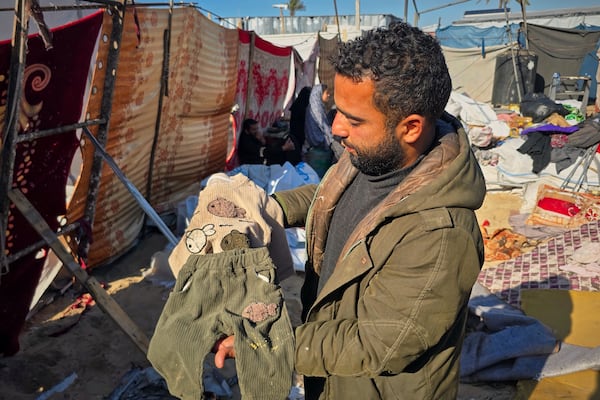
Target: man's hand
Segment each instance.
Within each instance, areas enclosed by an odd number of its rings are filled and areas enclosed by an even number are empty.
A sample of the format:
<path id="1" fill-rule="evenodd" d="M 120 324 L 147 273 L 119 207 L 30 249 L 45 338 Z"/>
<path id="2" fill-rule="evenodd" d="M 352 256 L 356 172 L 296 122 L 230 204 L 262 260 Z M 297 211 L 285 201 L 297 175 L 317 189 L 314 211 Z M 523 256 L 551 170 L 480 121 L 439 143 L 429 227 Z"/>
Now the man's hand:
<path id="1" fill-rule="evenodd" d="M 218 340 L 213 348 L 215 355 L 214 361 L 217 368 L 223 368 L 226 358 L 235 358 L 234 340 L 234 336 L 229 336 Z"/>

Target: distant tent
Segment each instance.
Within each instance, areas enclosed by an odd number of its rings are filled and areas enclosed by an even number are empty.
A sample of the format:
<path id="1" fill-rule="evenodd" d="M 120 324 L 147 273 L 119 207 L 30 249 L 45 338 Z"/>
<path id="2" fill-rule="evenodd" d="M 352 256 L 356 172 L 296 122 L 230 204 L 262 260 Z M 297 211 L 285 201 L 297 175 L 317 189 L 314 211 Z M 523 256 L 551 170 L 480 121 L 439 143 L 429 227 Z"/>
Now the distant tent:
<path id="1" fill-rule="evenodd" d="M 563 75 L 591 77 L 590 100 L 597 97 L 597 83 L 598 59 L 596 54 L 600 45 L 600 6 L 581 9 L 567 9 L 528 13 L 528 41 L 530 54 L 538 57 L 536 68 L 535 91 L 547 93 L 552 74 L 557 72 Z M 448 26 L 436 28 L 435 35 L 444 48 L 455 89 L 459 90 L 480 101 L 487 102 L 491 101 L 494 81 L 498 72 L 494 57 L 510 48 L 511 38 L 513 43 L 518 39 L 521 47 L 525 47 L 524 37 L 520 31 L 521 14 L 512 12 L 508 16 L 508 25 L 504 14 L 470 15 Z M 509 81 L 503 78 L 503 82 Z"/>

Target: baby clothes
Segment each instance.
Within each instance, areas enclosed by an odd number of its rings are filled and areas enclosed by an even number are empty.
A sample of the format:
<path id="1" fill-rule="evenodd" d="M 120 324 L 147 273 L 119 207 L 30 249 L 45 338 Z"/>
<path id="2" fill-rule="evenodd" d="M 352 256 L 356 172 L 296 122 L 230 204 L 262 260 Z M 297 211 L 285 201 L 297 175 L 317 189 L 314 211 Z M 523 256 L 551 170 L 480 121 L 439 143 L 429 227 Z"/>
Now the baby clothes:
<path id="1" fill-rule="evenodd" d="M 148 350 L 148 358 L 154 367 L 165 379 L 171 394 L 183 399 L 203 399 L 203 362 L 219 338 L 231 335 L 235 336 L 236 368 L 241 393 L 243 400 L 285 400 L 291 390 L 294 365 L 294 338 L 292 328 L 280 287 L 275 284 L 275 268 L 265 247 L 253 249 L 247 248 L 235 249 L 221 253 L 190 256 L 179 273 L 175 286 L 168 299 L 158 322 Z"/>
<path id="2" fill-rule="evenodd" d="M 235 336 L 236 369 L 243 399 L 285 400 L 292 386 L 294 362 L 294 338 L 291 324 L 278 283 L 293 273 L 293 264 L 283 225 L 283 213 L 278 203 L 241 173 L 232 177 L 219 173 L 210 177 L 205 188 L 200 193 L 197 207 L 183 236 L 169 257 L 169 264 L 177 279 L 159 319 L 148 350 L 148 358 L 154 367 L 165 379 L 171 394 L 184 399 L 203 399 L 204 387 L 203 382 L 204 360 L 220 337 Z"/>
<path id="3" fill-rule="evenodd" d="M 246 176 L 241 173 L 230 177 L 223 173 L 216 173 L 209 178 L 206 186 L 199 194 L 198 204 L 186 230 L 169 257 L 169 263 L 175 277 L 190 255 L 218 253 L 228 246 L 228 241 L 233 238 L 229 235 L 236 232 L 246 235 L 252 248 L 266 246 L 277 269 L 277 281 L 280 282 L 294 273 L 293 262 L 289 249 L 283 224 L 283 213 L 278 203 Z"/>

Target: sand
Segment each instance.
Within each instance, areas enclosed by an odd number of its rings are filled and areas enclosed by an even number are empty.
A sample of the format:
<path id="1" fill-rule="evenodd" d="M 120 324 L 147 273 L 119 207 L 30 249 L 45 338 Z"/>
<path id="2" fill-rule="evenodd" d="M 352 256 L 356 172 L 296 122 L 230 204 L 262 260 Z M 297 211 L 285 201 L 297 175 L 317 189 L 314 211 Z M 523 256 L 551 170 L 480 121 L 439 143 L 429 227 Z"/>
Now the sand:
<path id="1" fill-rule="evenodd" d="M 92 400 L 106 398 L 121 385 L 123 377 L 132 370 L 150 366 L 144 354 L 98 305 L 92 304 L 85 306 L 81 297 L 87 291 L 77 282 L 61 296 L 59 290 L 69 279 L 64 273 L 62 277 L 56 281 L 57 287 L 49 289 L 41 300 L 50 304 L 36 307 L 36 311 L 28 321 L 20 339 L 21 349 L 15 356 L 0 358 L 0 400 L 61 399 Z M 170 290 L 165 286 L 154 284 L 143 277 L 143 272 L 149 268 L 152 255 L 164 249 L 168 241 L 157 231 L 149 231 L 140 239 L 140 243 L 131 251 L 110 265 L 92 270 L 92 275 L 106 286 L 107 291 L 146 335 L 150 337 Z M 520 196 L 506 192 L 490 193 L 478 214 L 480 221 L 488 220 L 493 228 L 508 227 L 508 217 L 520 209 Z M 515 393 L 514 383 L 503 384 L 461 385 L 459 400 L 512 399 Z M 299 293 L 303 277 L 300 272 L 282 283 L 288 308 L 293 324 L 298 324 L 300 311 Z M 65 386 L 64 391 L 49 395 L 53 387 L 61 383 Z M 166 393 L 164 396 L 144 397 L 148 399 L 170 399 Z"/>

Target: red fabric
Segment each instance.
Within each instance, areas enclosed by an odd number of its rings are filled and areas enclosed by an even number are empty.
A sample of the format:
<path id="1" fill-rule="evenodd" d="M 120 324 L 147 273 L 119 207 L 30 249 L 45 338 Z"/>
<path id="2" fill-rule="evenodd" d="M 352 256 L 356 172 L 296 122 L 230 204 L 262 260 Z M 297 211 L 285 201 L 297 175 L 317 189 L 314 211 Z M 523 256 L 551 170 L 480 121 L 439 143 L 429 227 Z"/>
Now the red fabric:
<path id="1" fill-rule="evenodd" d="M 236 119 L 232 116 L 230 119 L 231 123 L 231 131 L 233 132 L 233 136 L 232 140 L 233 144 L 227 156 L 226 161 L 226 168 L 225 166 L 226 171 L 230 171 L 234 169 L 239 163 L 237 155 L 237 150 L 236 145 L 238 140 L 237 125 Z"/>
<path id="2" fill-rule="evenodd" d="M 291 46 L 285 47 L 281 47 L 273 44 L 265 40 L 258 36 L 255 36 L 255 47 L 269 53 L 274 56 L 279 57 L 290 57 L 293 48 Z"/>
<path id="3" fill-rule="evenodd" d="M 235 123 L 238 129 L 237 135 L 238 139 L 243 120 L 249 118 L 257 120 L 260 128 L 264 130 L 279 118 L 283 112 L 285 96 L 288 90 L 293 47 L 279 47 L 261 38 L 253 32 L 249 31 L 238 30 L 239 34 L 239 58 L 236 101 L 240 108 L 234 115 Z M 235 155 L 229 155 L 227 169 L 231 169 L 237 166 L 237 159 Z M 250 49 L 253 43 L 254 47 Z"/>
<path id="4" fill-rule="evenodd" d="M 248 63 L 246 97 L 245 118 L 252 118 L 258 121 L 261 129 L 266 129 L 281 116 L 283 109 L 283 103 L 288 89 L 291 64 L 292 47 L 281 48 L 268 42 L 254 34 L 254 48 L 250 51 L 251 57 Z"/>
<path id="5" fill-rule="evenodd" d="M 568 216 L 573 216 L 579 213 L 582 210 L 574 203 L 554 198 L 550 198 L 544 197 L 538 201 L 538 206 L 543 209 L 549 211 Z"/>
<path id="6" fill-rule="evenodd" d="M 20 134 L 77 123 L 80 117 L 91 57 L 102 21 L 102 11 L 79 20 L 53 29 L 53 48 L 47 51 L 40 35 L 30 35 L 24 76 L 20 118 Z M 16 146 L 13 187 L 20 189 L 53 230 L 59 227 L 57 217 L 65 213 L 65 188 L 73 156 L 79 143 L 74 131 L 30 141 L 22 142 Z M 9 272 L 0 279 L 0 354 L 9 355 L 15 354 L 19 350 L 18 336 L 21 330 L 36 288 L 45 259 L 33 253 L 19 259 L 9 265 Z M 6 245 L 9 256 L 40 240 L 39 236 L 15 206 L 11 204 Z M 10 41 L 0 42 L 0 75 L 8 76 L 11 48 Z M 7 80 L 0 80 L 0 105 L 6 104 Z"/>
<path id="7" fill-rule="evenodd" d="M 243 30 L 238 30 L 240 43 L 249 44 L 251 40 L 251 38 L 252 32 Z"/>

